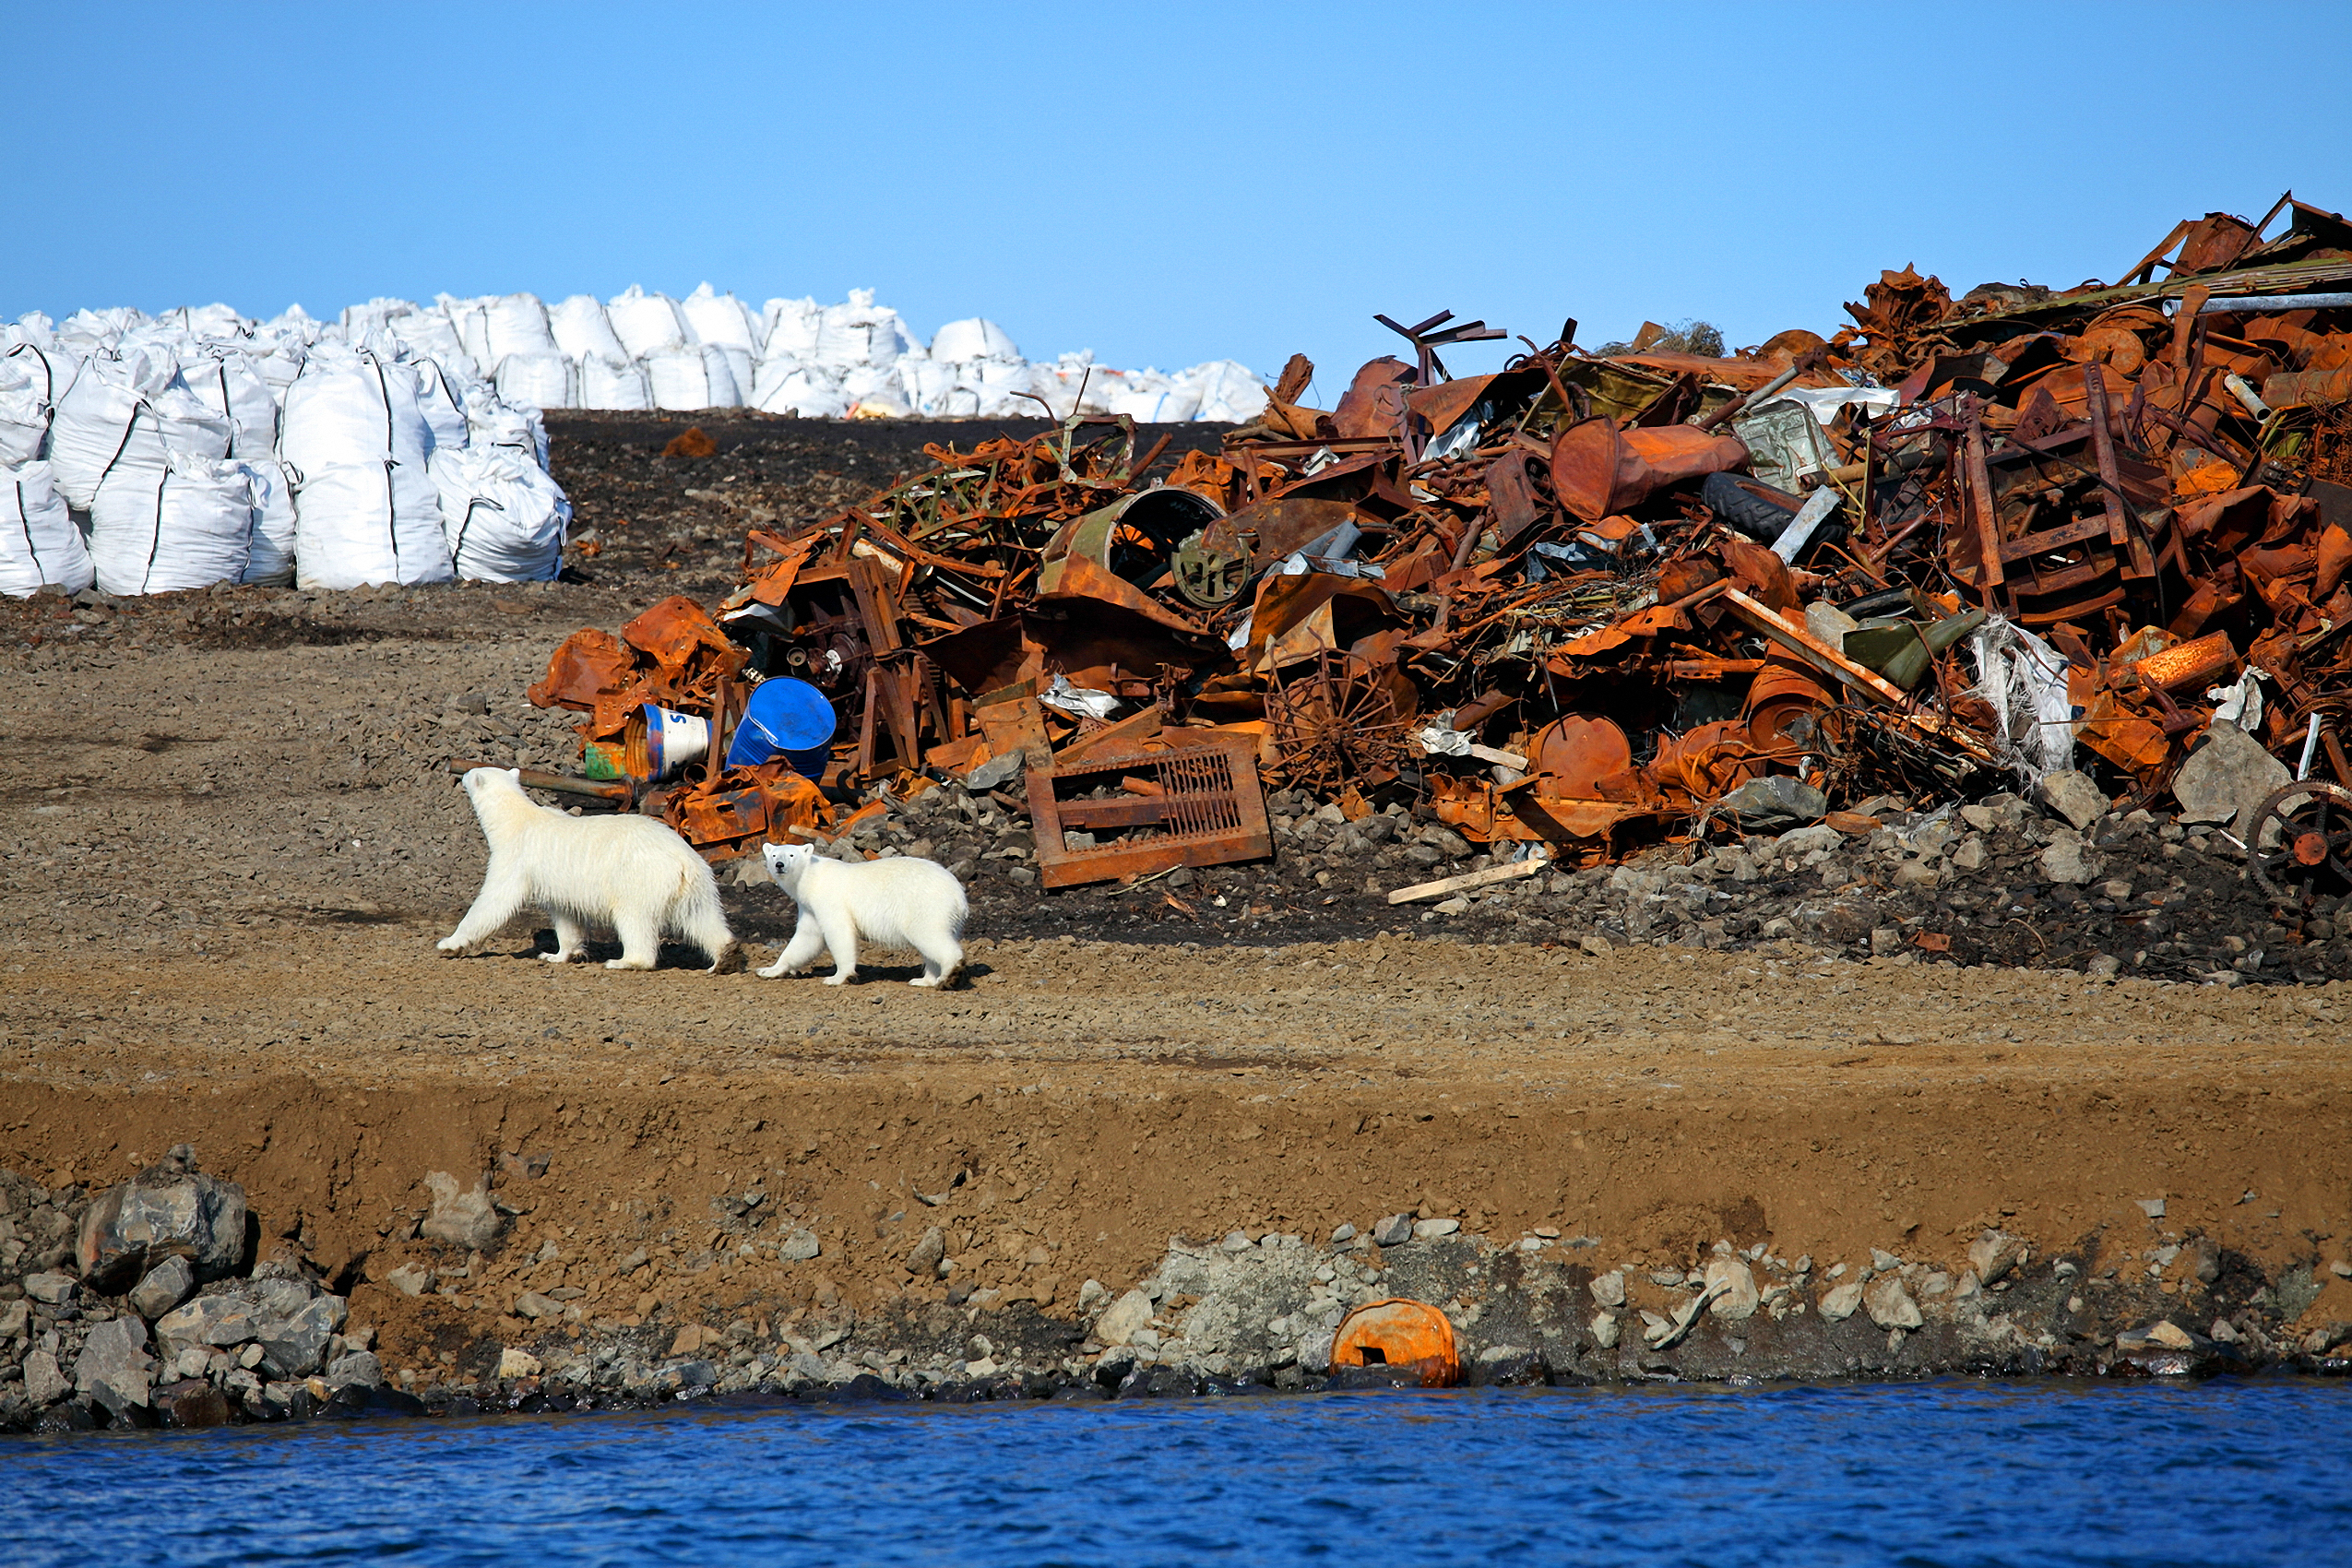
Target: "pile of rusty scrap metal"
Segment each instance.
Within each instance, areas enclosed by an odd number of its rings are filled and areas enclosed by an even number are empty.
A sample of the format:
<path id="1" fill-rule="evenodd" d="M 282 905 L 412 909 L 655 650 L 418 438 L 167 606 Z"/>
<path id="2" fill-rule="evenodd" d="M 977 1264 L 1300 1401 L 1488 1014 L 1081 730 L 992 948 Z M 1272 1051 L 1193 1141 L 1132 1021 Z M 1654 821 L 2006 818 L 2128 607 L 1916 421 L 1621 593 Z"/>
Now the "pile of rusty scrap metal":
<path id="1" fill-rule="evenodd" d="M 532 699 L 582 710 L 584 742 L 627 751 L 629 716 L 653 702 L 712 717 L 715 757 L 752 681 L 790 674 L 823 689 L 840 720 L 825 783 L 840 791 L 950 777 L 997 788 L 1023 771 L 1047 886 L 1265 853 L 1259 778 L 1359 810 L 1408 795 L 1476 841 L 1545 841 L 1554 856 L 1590 861 L 1697 827 L 1785 826 L 1883 797 L 1948 799 L 2074 766 L 2153 803 L 2219 711 L 2301 776 L 2318 766 L 2352 784 L 2341 739 L 2352 674 L 2352 223 L 2286 198 L 2259 224 L 2218 214 L 2184 223 L 2113 286 L 1987 286 L 1955 302 L 1933 277 L 1886 272 L 1833 339 L 1793 330 L 1728 359 L 1643 350 L 1602 359 L 1574 347 L 1574 322 L 1491 374 L 1449 376 L 1440 351 L 1502 333 L 1443 315 L 1396 330 L 1410 351 L 1364 364 L 1330 411 L 1301 406 L 1313 367 L 1294 357 L 1260 420 L 1165 468 L 1123 421 L 1074 421 L 1036 439 L 927 449 L 935 465 L 821 525 L 748 536 L 741 588 L 713 612 L 667 600 L 618 637 L 584 631 L 561 649 Z M 671 821 L 714 857 L 832 820 L 827 793 L 778 766 L 688 773 L 662 803 Z"/>

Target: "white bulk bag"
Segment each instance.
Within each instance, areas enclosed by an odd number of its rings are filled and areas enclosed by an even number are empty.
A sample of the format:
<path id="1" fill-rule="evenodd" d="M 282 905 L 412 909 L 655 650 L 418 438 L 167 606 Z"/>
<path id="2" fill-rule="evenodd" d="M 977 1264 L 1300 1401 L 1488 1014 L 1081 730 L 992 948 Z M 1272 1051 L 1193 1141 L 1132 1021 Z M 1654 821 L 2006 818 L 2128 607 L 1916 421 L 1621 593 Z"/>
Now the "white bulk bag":
<path id="1" fill-rule="evenodd" d="M 211 340 L 235 340 L 250 336 L 255 324 L 224 303 L 216 303 L 203 307 L 183 307 L 166 314 L 164 318 L 197 339 Z"/>
<path id="2" fill-rule="evenodd" d="M 298 473 L 297 489 L 313 473 L 352 465 L 374 465 L 389 458 L 414 469 L 420 477 L 436 437 L 420 405 L 417 371 L 414 365 L 386 359 L 376 351 L 329 342 L 315 346 L 285 398 L 279 456 Z"/>
<path id="3" fill-rule="evenodd" d="M 1177 382 L 1198 390 L 1198 403 L 1192 418 L 1202 421 L 1242 423 L 1260 417 L 1268 406 L 1267 390 L 1247 368 L 1233 361 L 1217 361 L 1192 367 L 1177 375 Z"/>
<path id="4" fill-rule="evenodd" d="M 415 302 L 398 298 L 376 297 L 362 304 L 348 306 L 338 316 L 339 334 L 348 340 L 357 341 L 372 329 L 381 330 L 394 320 L 417 315 L 421 308 Z"/>
<path id="5" fill-rule="evenodd" d="M 436 454 L 431 466 L 457 575 L 462 579 L 512 582 L 552 580 L 557 575 L 571 510 L 564 493 L 527 452 L 505 446 L 486 445 Z"/>
<path id="6" fill-rule="evenodd" d="M 276 586 L 289 585 L 294 581 L 298 525 L 288 478 L 281 463 L 266 456 L 240 460 L 252 478 L 255 518 L 250 558 L 241 581 Z"/>
<path id="7" fill-rule="evenodd" d="M 778 298 L 767 301 L 763 311 L 760 356 L 763 362 L 787 359 L 805 362 L 813 358 L 821 328 L 824 313 L 812 297 L 794 300 Z"/>
<path id="8" fill-rule="evenodd" d="M 15 324 L 0 324 L 0 351 L 29 342 L 45 349 L 55 347 L 54 322 L 42 312 L 33 311 L 21 315 Z"/>
<path id="9" fill-rule="evenodd" d="M 295 554 L 299 584 L 303 588 L 342 589 L 377 583 L 412 584 L 447 581 L 454 577 L 435 487 L 424 464 L 380 459 L 371 462 L 339 465 L 292 473 L 297 528 Z"/>
<path id="10" fill-rule="evenodd" d="M 901 360 L 893 369 L 900 395 L 908 405 L 920 414 L 934 416 L 944 413 L 946 401 L 955 391 L 957 380 L 956 367 L 929 360 Z"/>
<path id="11" fill-rule="evenodd" d="M 549 439 L 543 420 L 535 409 L 509 405 L 499 398 L 493 389 L 483 386 L 469 389 L 465 403 L 470 446 L 506 446 L 528 453 L 542 470 L 549 466 Z"/>
<path id="12" fill-rule="evenodd" d="M 761 349 L 759 323 L 746 305 L 731 292 L 720 296 L 707 280 L 679 304 L 679 309 L 700 341 L 726 349 L 740 350 L 745 356 L 756 358 Z"/>
<path id="13" fill-rule="evenodd" d="M 437 297 L 436 304 L 451 325 L 478 374 L 486 374 L 495 366 L 496 361 L 491 350 L 488 324 L 488 309 L 496 301 L 493 295 L 464 300 L 445 294 Z"/>
<path id="14" fill-rule="evenodd" d="M 50 463 L 35 460 L 0 467 L 0 591 L 21 599 L 51 584 L 72 595 L 91 587 L 95 576 L 83 539 L 53 481 Z"/>
<path id="15" fill-rule="evenodd" d="M 586 409 L 639 410 L 654 408 L 650 386 L 643 368 L 626 358 L 598 353 L 588 356 L 579 362 L 579 406 Z"/>
<path id="16" fill-rule="evenodd" d="M 875 305 L 872 290 L 853 290 L 845 304 L 825 307 L 815 344 L 808 358 L 828 369 L 842 373 L 858 366 L 885 367 L 917 348 L 895 310 Z"/>
<path id="17" fill-rule="evenodd" d="M 446 446 L 461 447 L 469 444 L 469 429 L 465 410 L 464 393 L 439 362 L 427 357 L 407 362 L 416 377 L 419 412 L 433 434 L 433 451 Z"/>
<path id="18" fill-rule="evenodd" d="M 102 311 L 78 310 L 57 325 L 54 335 L 60 344 L 83 356 L 113 349 L 127 330 L 145 322 L 144 314 L 132 307 L 117 307 Z"/>
<path id="19" fill-rule="evenodd" d="M 255 371 L 282 407 L 284 394 L 297 377 L 308 351 L 308 341 L 295 332 L 265 327 L 258 331 L 245 351 Z"/>
<path id="20" fill-rule="evenodd" d="M 724 353 L 707 345 L 673 345 L 644 355 L 642 361 L 657 408 L 668 410 L 691 410 L 736 406 L 742 400 L 733 383 L 732 370 Z"/>
<path id="21" fill-rule="evenodd" d="M 174 450 L 160 474 L 115 475 L 100 492 L 92 510 L 89 549 L 100 590 L 115 595 L 156 593 L 244 580 L 255 563 L 255 514 L 253 470 L 242 464 Z"/>
<path id="22" fill-rule="evenodd" d="M 464 344 L 452 321 L 441 310 L 421 311 L 386 324 L 386 332 L 412 361 L 430 361 L 466 380 L 480 379 L 485 373 Z"/>
<path id="23" fill-rule="evenodd" d="M 486 312 L 486 328 L 493 366 L 516 354 L 551 354 L 560 351 L 551 331 L 547 311 L 539 297 L 524 291 L 493 299 Z"/>
<path id="24" fill-rule="evenodd" d="M 182 374 L 193 394 L 211 409 L 224 416 L 232 426 L 230 456 L 240 459 L 270 455 L 276 448 L 279 410 L 278 399 L 251 361 L 240 351 L 208 348 L 182 361 Z"/>
<path id="25" fill-rule="evenodd" d="M 151 480 L 164 472 L 167 452 L 190 453 L 218 460 L 227 457 L 232 434 L 229 421 L 195 397 L 172 363 L 150 345 L 138 348 L 126 359 L 91 359 L 60 399 L 52 419 L 48 453 L 59 489 L 70 506 L 89 511 L 103 483 L 118 473 L 134 473 Z"/>
<path id="26" fill-rule="evenodd" d="M 500 398 L 512 404 L 544 409 L 576 407 L 578 401 L 573 362 L 551 348 L 547 350 L 509 353 L 499 363 L 494 380 Z"/>
<path id="27" fill-rule="evenodd" d="M 1182 422 L 1194 419 L 1199 401 L 1199 384 L 1176 380 L 1153 369 L 1114 374 L 1103 398 L 1112 415 L 1123 414 L 1142 423 Z"/>
<path id="28" fill-rule="evenodd" d="M 655 350 L 695 341 L 690 327 L 677 309 L 675 302 L 661 293 L 647 294 L 635 283 L 607 303 L 607 319 L 630 358 L 643 359 Z"/>
<path id="29" fill-rule="evenodd" d="M 558 350 L 577 362 L 598 356 L 626 362 L 631 357 L 608 321 L 603 304 L 591 295 L 578 294 L 568 297 L 549 311 L 551 333 Z M 588 403 L 583 406 L 602 407 L 607 405 Z"/>
<path id="30" fill-rule="evenodd" d="M 973 317 L 948 323 L 941 327 L 930 345 L 930 358 L 935 361 L 964 362 L 983 360 L 1021 361 L 1018 348 L 1000 326 L 985 318 Z"/>
<path id="31" fill-rule="evenodd" d="M 78 364 L 69 357 L 24 342 L 0 355 L 0 464 L 18 464 L 42 457 L 54 405 L 77 373 Z"/>
<path id="32" fill-rule="evenodd" d="M 797 414 L 803 418 L 831 418 L 845 415 L 849 407 L 837 380 L 822 370 L 788 358 L 771 359 L 762 365 L 755 386 L 754 405 L 762 411 L 773 414 Z"/>

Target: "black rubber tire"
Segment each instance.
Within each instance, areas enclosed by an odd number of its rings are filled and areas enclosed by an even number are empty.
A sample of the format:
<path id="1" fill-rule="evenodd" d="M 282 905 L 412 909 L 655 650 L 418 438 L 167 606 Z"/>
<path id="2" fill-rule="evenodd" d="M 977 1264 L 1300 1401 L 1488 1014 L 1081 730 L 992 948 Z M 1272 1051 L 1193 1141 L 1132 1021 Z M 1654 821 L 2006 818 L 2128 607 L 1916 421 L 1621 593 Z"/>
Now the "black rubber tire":
<path id="1" fill-rule="evenodd" d="M 1754 541 L 1768 545 L 1776 542 L 1804 505 L 1804 500 L 1747 477 L 1728 472 L 1706 475 L 1699 497 L 1719 521 Z M 1808 546 L 1844 540 L 1847 531 L 1835 511 L 1816 529 Z"/>

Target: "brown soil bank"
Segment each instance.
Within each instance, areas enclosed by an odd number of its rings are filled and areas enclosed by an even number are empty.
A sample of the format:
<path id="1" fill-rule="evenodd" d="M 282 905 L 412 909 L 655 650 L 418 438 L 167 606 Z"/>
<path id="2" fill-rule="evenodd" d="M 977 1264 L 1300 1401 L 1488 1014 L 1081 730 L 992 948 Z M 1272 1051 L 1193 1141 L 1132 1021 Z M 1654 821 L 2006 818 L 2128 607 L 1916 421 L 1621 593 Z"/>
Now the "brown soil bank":
<path id="1" fill-rule="evenodd" d="M 1169 1241 L 1290 1232 L 1309 1245 L 1404 1210 L 1557 1262 L 1545 1308 L 1526 1268 L 1434 1274 L 1472 1352 L 1568 1334 L 1581 1371 L 1722 1372 L 1726 1328 L 1650 1355 L 1633 1313 L 1688 1302 L 1664 1277 L 1704 1265 L 1716 1242 L 1753 1251 L 1758 1281 L 1815 1309 L 1815 1336 L 1745 1370 L 1812 1373 L 1966 1363 L 1961 1340 L 1888 1333 L 1859 1313 L 1833 1336 L 1817 1313 L 1839 1280 L 1903 1265 L 1934 1326 L 1935 1295 L 1975 1289 L 1967 1248 L 1990 1228 L 2030 1242 L 2034 1342 L 2063 1363 L 2160 1314 L 2203 1333 L 2231 1315 L 2287 1351 L 2352 1313 L 2344 1238 L 2352 1222 L 2343 987 L 2251 992 L 1875 962 L 1640 950 L 1610 956 L 1396 939 L 1308 947 L 1205 950 L 1067 942 L 979 944 L 968 989 L 928 994 L 888 968 L 853 989 L 668 968 L 647 975 L 545 966 L 521 955 L 437 959 L 427 923 L 395 920 L 122 965 L 85 946 L 0 954 L 0 1165 L 51 1187 L 104 1187 L 182 1141 L 249 1192 L 264 1250 L 301 1255 L 351 1293 L 353 1321 L 378 1328 L 383 1365 L 424 1389 L 486 1376 L 503 1348 L 636 1343 L 645 1362 L 802 1344 L 845 1368 L 992 1366 L 974 1332 L 1079 1366 L 1103 1297 L 1159 1276 L 1155 1320 L 1178 1343 L 1195 1301 L 1167 1270 Z M 481 1253 L 417 1239 L 430 1172 L 489 1179 L 505 1224 Z M 1617 1268 L 1630 1280 L 1625 1346 L 1597 1360 L 1589 1281 Z M 1325 1289 L 1342 1301 L 1415 1283 L 1411 1259 L 1443 1244 L 1368 1250 L 1385 1265 Z M 434 1276 L 416 1298 L 387 1282 L 409 1265 Z"/>

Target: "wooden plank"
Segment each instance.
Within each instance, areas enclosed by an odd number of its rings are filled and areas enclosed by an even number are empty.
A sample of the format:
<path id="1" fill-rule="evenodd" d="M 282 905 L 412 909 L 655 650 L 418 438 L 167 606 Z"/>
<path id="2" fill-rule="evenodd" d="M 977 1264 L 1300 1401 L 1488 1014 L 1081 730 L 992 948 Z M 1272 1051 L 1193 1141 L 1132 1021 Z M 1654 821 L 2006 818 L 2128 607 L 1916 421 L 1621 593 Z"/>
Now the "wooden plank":
<path id="1" fill-rule="evenodd" d="M 1813 636 L 1800 625 L 1793 624 L 1776 612 L 1736 588 L 1727 588 L 1722 597 L 1744 621 L 1781 646 L 1829 674 L 1891 707 L 1901 707 L 1907 699 L 1901 690 L 1873 672 L 1851 661 Z"/>
<path id="2" fill-rule="evenodd" d="M 1448 894 L 1500 884 L 1530 876 L 1551 866 L 1551 858 L 1547 854 L 1532 853 L 1525 859 L 1427 883 L 1396 889 L 1387 895 L 1387 902 L 1393 906 L 1443 897 Z"/>

